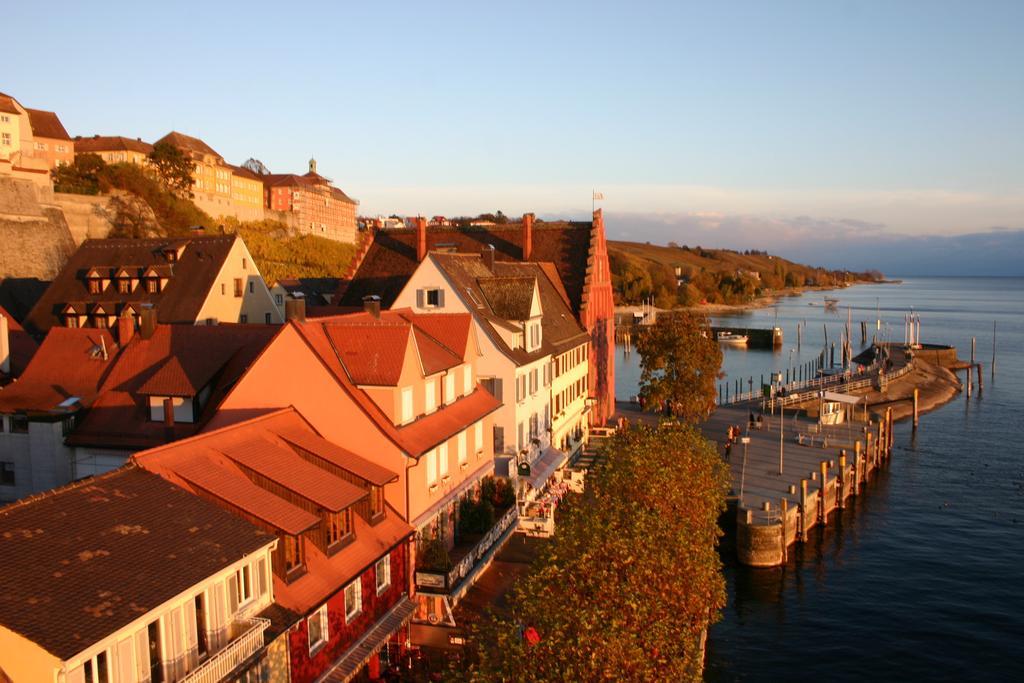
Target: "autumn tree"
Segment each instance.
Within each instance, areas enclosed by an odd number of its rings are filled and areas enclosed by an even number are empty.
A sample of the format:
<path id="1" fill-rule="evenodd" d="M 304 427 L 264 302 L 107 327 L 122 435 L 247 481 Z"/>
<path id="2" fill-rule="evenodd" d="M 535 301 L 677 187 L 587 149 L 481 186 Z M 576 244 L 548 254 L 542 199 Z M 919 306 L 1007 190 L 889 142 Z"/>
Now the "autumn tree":
<path id="1" fill-rule="evenodd" d="M 489 681 L 699 681 L 703 661 L 702 637 L 725 603 L 725 589 L 716 545 L 720 532 L 717 524 L 728 485 L 727 473 L 713 446 L 690 426 L 670 425 L 656 429 L 640 426 L 621 431 L 607 445 L 607 464 L 589 474 L 584 495 L 567 499 L 559 509 L 558 531 L 533 566 L 511 589 L 504 608 L 487 613 L 471 627 L 468 646 L 469 672 L 458 671 L 458 680 Z"/>
<path id="2" fill-rule="evenodd" d="M 640 394 L 648 410 L 657 410 L 666 400 L 670 403 L 676 416 L 691 421 L 703 419 L 713 410 L 716 392 L 715 383 L 722 361 L 722 352 L 709 327 L 707 318 L 687 311 L 677 311 L 659 315 L 655 323 L 643 329 L 635 345 L 641 356 Z"/>
<path id="3" fill-rule="evenodd" d="M 76 155 L 74 161 L 70 164 L 62 164 L 51 171 L 55 192 L 94 195 L 99 192 L 100 184 L 99 177 L 107 165 L 97 154 L 85 153 Z"/>
<path id="4" fill-rule="evenodd" d="M 194 183 L 193 173 L 194 164 L 182 150 L 168 142 L 162 141 L 156 143 L 149 155 L 149 159 L 165 187 L 174 194 L 180 197 L 189 197 Z"/>

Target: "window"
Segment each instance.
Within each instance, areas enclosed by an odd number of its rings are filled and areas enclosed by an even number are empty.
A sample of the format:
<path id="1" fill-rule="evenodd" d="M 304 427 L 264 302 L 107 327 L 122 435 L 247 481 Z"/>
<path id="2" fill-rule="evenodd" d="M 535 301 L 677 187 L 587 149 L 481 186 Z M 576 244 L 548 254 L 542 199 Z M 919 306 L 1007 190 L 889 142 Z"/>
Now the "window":
<path id="1" fill-rule="evenodd" d="M 153 293 L 159 293 L 159 280 L 156 278 L 151 278 L 147 280 L 147 292 L 152 294 Z"/>
<path id="2" fill-rule="evenodd" d="M 164 679 L 162 654 L 161 630 L 160 620 L 158 619 L 148 625 L 147 630 L 149 649 L 150 675 L 150 681 L 153 683 L 163 683 Z"/>
<path id="3" fill-rule="evenodd" d="M 220 287 L 221 289 L 221 295 L 226 295 L 226 285 L 225 283 L 221 283 Z"/>
<path id="4" fill-rule="evenodd" d="M 352 523 L 351 512 L 348 508 L 341 511 L 333 513 L 327 513 L 326 527 L 327 545 L 329 547 L 348 537 L 352 532 Z"/>
<path id="5" fill-rule="evenodd" d="M 118 292 L 122 294 L 127 294 L 131 292 L 131 284 L 130 280 L 126 278 L 118 279 Z"/>
<path id="6" fill-rule="evenodd" d="M 275 304 L 279 306 L 283 305 L 283 296 L 280 294 L 275 294 L 274 296 Z"/>
<path id="7" fill-rule="evenodd" d="M 236 595 L 238 604 L 243 605 L 252 600 L 253 596 L 251 570 L 251 566 L 247 564 L 235 572 Z"/>
<path id="8" fill-rule="evenodd" d="M 9 486 L 14 486 L 16 483 L 14 467 L 14 462 L 2 461 L 0 464 L 0 485 Z"/>
<path id="9" fill-rule="evenodd" d="M 4 116 L 0 116 L 0 122 L 7 123 L 11 122 L 10 121 L 10 117 L 6 115 L 2 115 Z"/>
<path id="10" fill-rule="evenodd" d="M 254 282 L 250 281 L 248 284 L 250 294 L 254 293 Z"/>
<path id="11" fill-rule="evenodd" d="M 467 439 L 466 432 L 464 431 L 458 434 L 457 441 L 457 455 L 460 466 L 467 463 Z"/>
<path id="12" fill-rule="evenodd" d="M 0 137 L 0 141 L 3 145 L 8 146 L 12 146 L 12 139 L 10 133 L 2 133 L 2 137 Z"/>
<path id="13" fill-rule="evenodd" d="M 525 434 L 525 422 L 519 422 L 517 428 L 517 435 L 518 439 L 517 444 L 517 449 L 522 450 L 524 446 L 526 441 Z"/>
<path id="14" fill-rule="evenodd" d="M 65 323 L 66 327 L 71 328 L 78 328 L 78 317 L 73 314 L 69 314 L 65 316 Z"/>
<path id="15" fill-rule="evenodd" d="M 325 602 L 314 614 L 307 618 L 307 627 L 309 650 L 311 654 L 326 642 L 328 638 L 328 619 L 327 606 Z"/>
<path id="16" fill-rule="evenodd" d="M 84 677 L 85 683 L 109 683 L 109 669 L 107 655 L 107 651 L 103 651 L 84 663 Z"/>
<path id="17" fill-rule="evenodd" d="M 441 299 L 440 294 L 441 290 L 437 289 L 432 289 L 426 291 L 426 303 L 428 307 L 439 307 Z"/>
<path id="18" fill-rule="evenodd" d="M 483 426 L 482 421 L 476 423 L 474 427 L 474 444 L 475 451 L 479 453 L 483 450 Z"/>
<path id="19" fill-rule="evenodd" d="M 246 314 L 240 314 L 240 323 L 244 324 L 248 323 L 248 315 Z"/>
<path id="20" fill-rule="evenodd" d="M 530 371 L 529 378 L 529 382 L 530 394 L 531 396 L 537 393 L 538 387 L 538 372 L 536 368 L 535 368 Z"/>
<path id="21" fill-rule="evenodd" d="M 428 380 L 425 384 L 425 413 L 428 414 L 432 413 L 436 408 L 436 382 L 433 380 Z"/>
<path id="22" fill-rule="evenodd" d="M 270 312 L 266 312 L 265 315 L 265 324 L 271 324 L 272 320 L 272 317 Z"/>
<path id="23" fill-rule="evenodd" d="M 413 403 L 413 390 L 410 386 L 402 389 L 402 403 L 401 418 L 400 422 L 403 424 L 410 422 L 413 418 L 414 414 Z"/>
<path id="24" fill-rule="evenodd" d="M 385 556 L 376 562 L 375 567 L 375 571 L 376 593 L 379 595 L 387 589 L 390 585 L 391 578 L 390 567 L 390 556 Z"/>
<path id="25" fill-rule="evenodd" d="M 234 296 L 237 298 L 241 298 L 243 294 L 243 282 L 241 278 L 234 278 Z"/>
<path id="26" fill-rule="evenodd" d="M 469 395 L 473 390 L 473 373 L 471 365 L 466 365 L 464 370 L 463 387 L 463 395 Z"/>
<path id="27" fill-rule="evenodd" d="M 29 429 L 29 423 L 27 415 L 12 415 L 10 422 L 10 433 L 28 433 Z"/>
<path id="28" fill-rule="evenodd" d="M 445 375 L 445 395 L 444 400 L 445 404 L 451 404 L 455 399 L 455 376 L 451 370 Z"/>
<path id="29" fill-rule="evenodd" d="M 350 622 L 353 618 L 361 612 L 362 608 L 361 581 L 359 577 L 358 577 L 344 589 L 345 609 L 346 623 Z"/>
<path id="30" fill-rule="evenodd" d="M 449 477 L 449 461 L 448 444 L 443 442 L 438 448 L 438 454 L 440 474 L 443 481 Z"/>
<path id="31" fill-rule="evenodd" d="M 383 487 L 379 486 L 371 486 L 370 501 L 371 517 L 375 517 L 384 513 L 385 500 Z"/>
<path id="32" fill-rule="evenodd" d="M 431 450 L 426 455 L 426 479 L 428 487 L 432 487 L 436 485 L 437 479 L 437 455 L 436 450 Z"/>
<path id="33" fill-rule="evenodd" d="M 88 285 L 89 293 L 94 294 L 100 293 L 101 289 L 101 284 L 99 278 L 89 278 Z"/>
<path id="34" fill-rule="evenodd" d="M 285 574 L 289 573 L 303 565 L 302 550 L 302 546 L 301 541 L 297 536 L 284 536 L 283 550 L 282 551 Z"/>
<path id="35" fill-rule="evenodd" d="M 57 151 L 62 153 L 67 152 L 67 148 L 66 145 L 57 145 L 56 148 Z"/>
<path id="36" fill-rule="evenodd" d="M 243 257 L 242 260 L 242 268 L 243 270 L 247 269 L 247 259 Z"/>

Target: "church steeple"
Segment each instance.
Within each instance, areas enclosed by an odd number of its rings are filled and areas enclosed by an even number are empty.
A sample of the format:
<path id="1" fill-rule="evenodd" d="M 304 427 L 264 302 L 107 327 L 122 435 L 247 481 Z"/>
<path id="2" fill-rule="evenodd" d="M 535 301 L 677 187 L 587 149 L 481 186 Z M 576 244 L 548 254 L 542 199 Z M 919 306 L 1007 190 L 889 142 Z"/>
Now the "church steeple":
<path id="1" fill-rule="evenodd" d="M 309 172 L 313 174 L 317 174 L 317 163 L 314 157 L 309 160 Z"/>

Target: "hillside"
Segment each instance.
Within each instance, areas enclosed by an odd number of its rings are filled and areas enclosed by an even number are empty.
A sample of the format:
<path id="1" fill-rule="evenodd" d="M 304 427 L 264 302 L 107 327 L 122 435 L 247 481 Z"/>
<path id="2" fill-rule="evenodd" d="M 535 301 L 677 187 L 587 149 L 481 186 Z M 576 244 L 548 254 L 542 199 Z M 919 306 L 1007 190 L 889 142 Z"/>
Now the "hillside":
<path id="1" fill-rule="evenodd" d="M 289 232 L 283 224 L 271 221 L 241 223 L 231 219 L 225 219 L 223 223 L 226 232 L 237 233 L 243 238 L 261 273 L 268 284 L 284 278 L 342 277 L 356 252 L 356 244 L 343 243 L 312 235 L 299 235 Z"/>
<path id="2" fill-rule="evenodd" d="M 657 306 L 664 308 L 698 305 L 705 302 L 711 304 L 744 304 L 786 288 L 843 286 L 852 282 L 875 281 L 882 279 L 881 273 L 852 273 L 844 271 L 833 271 L 795 263 L 763 252 L 739 252 L 731 250 L 681 246 L 664 246 L 622 241 L 608 241 L 608 247 L 616 304 L 636 304 L 653 297 Z"/>

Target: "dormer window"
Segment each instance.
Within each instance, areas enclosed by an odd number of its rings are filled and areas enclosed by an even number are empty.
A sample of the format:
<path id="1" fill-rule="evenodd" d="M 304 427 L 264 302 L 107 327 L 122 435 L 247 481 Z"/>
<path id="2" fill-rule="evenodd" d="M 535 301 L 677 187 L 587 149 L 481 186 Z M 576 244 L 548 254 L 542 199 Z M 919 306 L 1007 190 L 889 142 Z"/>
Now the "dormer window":
<path id="1" fill-rule="evenodd" d="M 276 552 L 280 570 L 286 581 L 295 579 L 302 575 L 304 568 L 304 551 L 301 537 L 290 535 L 283 536 Z"/>
<path id="2" fill-rule="evenodd" d="M 69 313 L 64 315 L 64 319 L 65 327 L 70 328 L 78 328 L 79 326 L 78 316 L 73 313 Z"/>
<path id="3" fill-rule="evenodd" d="M 385 503 L 384 490 L 382 486 L 371 486 L 370 491 L 370 507 L 371 519 L 375 519 L 384 514 L 384 505 Z"/>
<path id="4" fill-rule="evenodd" d="M 325 546 L 328 551 L 336 550 L 338 546 L 352 535 L 353 531 L 353 522 L 351 509 L 346 509 L 338 512 L 327 512 L 325 516 L 324 527 L 325 525 Z"/>
<path id="5" fill-rule="evenodd" d="M 88 280 L 88 290 L 90 294 L 97 294 L 101 293 L 101 280 L 97 277 L 90 277 Z"/>
<path id="6" fill-rule="evenodd" d="M 126 278 L 118 278 L 118 292 L 121 294 L 127 294 L 131 293 L 131 283 L 130 279 Z"/>
<path id="7" fill-rule="evenodd" d="M 159 293 L 160 287 L 159 279 L 154 277 L 155 278 L 147 278 L 146 283 L 146 291 L 151 294 Z"/>
<path id="8" fill-rule="evenodd" d="M 173 263 L 177 261 L 178 255 L 176 250 L 165 250 L 164 255 L 166 259 L 169 263 Z"/>

